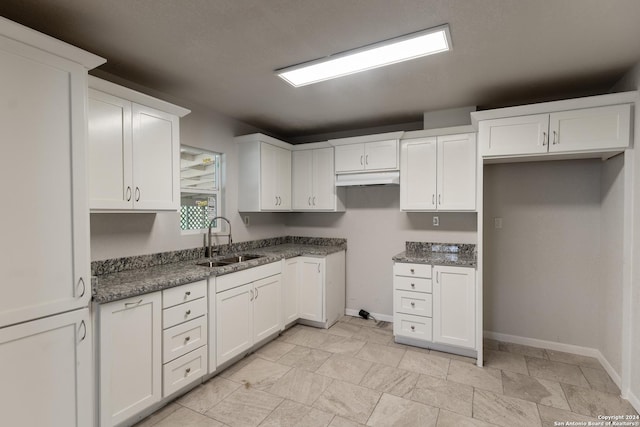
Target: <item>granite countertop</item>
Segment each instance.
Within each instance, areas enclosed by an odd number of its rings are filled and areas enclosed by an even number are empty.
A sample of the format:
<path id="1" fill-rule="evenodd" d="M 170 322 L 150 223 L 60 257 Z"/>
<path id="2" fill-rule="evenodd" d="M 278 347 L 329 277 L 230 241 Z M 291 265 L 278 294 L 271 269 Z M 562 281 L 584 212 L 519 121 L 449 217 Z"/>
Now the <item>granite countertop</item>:
<path id="1" fill-rule="evenodd" d="M 475 245 L 463 244 L 448 244 L 420 242 L 407 242 L 406 246 L 406 250 L 396 255 L 392 258 L 395 262 L 424 264 L 457 266 L 464 267 L 471 267 L 475 268 L 477 264 Z"/>
<path id="2" fill-rule="evenodd" d="M 165 264 L 144 268 L 138 268 L 94 277 L 92 289 L 93 293 L 93 301 L 101 304 L 206 279 L 213 276 L 218 276 L 297 256 L 324 256 L 345 250 L 347 244 L 327 245 L 286 243 L 252 249 L 242 250 L 237 253 L 263 255 L 263 257 L 255 259 L 220 267 L 206 267 L 195 265 L 199 262 L 207 260 L 203 258 Z M 212 258 L 214 260 L 225 258 L 233 254 L 229 253 Z"/>

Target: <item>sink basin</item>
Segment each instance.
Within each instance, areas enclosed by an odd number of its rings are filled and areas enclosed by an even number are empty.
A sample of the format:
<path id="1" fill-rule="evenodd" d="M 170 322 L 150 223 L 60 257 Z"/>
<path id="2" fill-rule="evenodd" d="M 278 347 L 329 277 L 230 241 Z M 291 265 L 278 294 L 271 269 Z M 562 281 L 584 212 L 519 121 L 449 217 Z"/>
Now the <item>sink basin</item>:
<path id="1" fill-rule="evenodd" d="M 242 254 L 240 255 L 225 258 L 219 261 L 220 262 L 224 262 L 228 264 L 242 262 L 259 258 L 263 257 L 259 255 L 246 254 Z"/>
<path id="2" fill-rule="evenodd" d="M 255 259 L 263 257 L 259 255 L 247 254 L 240 254 L 242 255 L 233 256 L 213 261 L 208 260 L 203 262 L 197 263 L 197 265 L 211 268 L 212 267 L 219 267 L 224 266 Z"/>

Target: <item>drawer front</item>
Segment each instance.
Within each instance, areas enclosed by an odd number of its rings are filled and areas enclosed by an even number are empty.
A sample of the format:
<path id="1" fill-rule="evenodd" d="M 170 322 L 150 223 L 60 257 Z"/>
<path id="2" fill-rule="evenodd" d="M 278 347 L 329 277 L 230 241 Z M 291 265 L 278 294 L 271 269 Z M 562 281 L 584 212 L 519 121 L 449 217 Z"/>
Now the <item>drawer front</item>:
<path id="1" fill-rule="evenodd" d="M 200 298 L 200 299 L 168 308 L 163 310 L 163 330 L 179 324 L 199 317 L 207 313 L 207 305 L 206 298 Z"/>
<path id="2" fill-rule="evenodd" d="M 207 371 L 207 346 L 203 346 L 183 356 L 163 365 L 163 397 L 167 397 L 185 386 L 202 377 Z"/>
<path id="3" fill-rule="evenodd" d="M 202 316 L 196 319 L 174 326 L 163 331 L 163 362 L 166 363 L 179 357 L 197 348 L 207 344 L 208 335 L 207 334 L 207 316 Z"/>
<path id="4" fill-rule="evenodd" d="M 204 297 L 207 295 L 207 280 L 196 282 L 164 290 L 162 294 L 163 300 L 163 309 Z"/>
<path id="5" fill-rule="evenodd" d="M 240 286 L 268 277 L 282 273 L 282 261 L 277 261 L 272 263 L 266 264 L 259 266 L 216 277 L 216 293 L 218 293 Z"/>
<path id="6" fill-rule="evenodd" d="M 418 278 L 419 277 L 414 278 L 403 276 L 394 276 L 394 290 L 401 290 L 414 291 L 419 292 L 432 293 L 432 279 Z"/>
<path id="7" fill-rule="evenodd" d="M 399 276 L 417 277 L 426 278 L 432 278 L 432 266 L 429 264 L 422 264 L 400 263 L 394 263 L 394 275 Z"/>
<path id="8" fill-rule="evenodd" d="M 394 291 L 394 311 L 397 313 L 402 313 L 420 316 L 432 317 L 432 294 L 416 292 L 402 291 Z"/>
<path id="9" fill-rule="evenodd" d="M 394 335 L 415 339 L 427 341 L 432 341 L 432 318 L 426 317 L 416 316 L 398 313 L 394 313 Z"/>

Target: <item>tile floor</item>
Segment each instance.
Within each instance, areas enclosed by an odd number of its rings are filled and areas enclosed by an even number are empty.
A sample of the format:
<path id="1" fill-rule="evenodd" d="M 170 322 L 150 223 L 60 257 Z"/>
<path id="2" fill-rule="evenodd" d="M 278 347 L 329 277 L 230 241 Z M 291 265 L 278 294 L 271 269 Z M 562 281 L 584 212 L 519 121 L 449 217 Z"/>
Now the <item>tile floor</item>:
<path id="1" fill-rule="evenodd" d="M 329 330 L 323 330 L 297 325 L 286 331 L 278 338 L 139 423 L 137 427 L 164 427 L 271 426 L 275 427 L 428 426 L 446 427 L 461 426 L 553 426 L 555 421 L 596 421 L 597 415 L 623 415 L 636 413 L 629 403 L 619 397 L 619 390 L 596 359 L 485 339 L 485 368 L 477 368 L 473 359 L 393 343 L 391 324 L 378 328 L 373 321 L 346 316 Z"/>

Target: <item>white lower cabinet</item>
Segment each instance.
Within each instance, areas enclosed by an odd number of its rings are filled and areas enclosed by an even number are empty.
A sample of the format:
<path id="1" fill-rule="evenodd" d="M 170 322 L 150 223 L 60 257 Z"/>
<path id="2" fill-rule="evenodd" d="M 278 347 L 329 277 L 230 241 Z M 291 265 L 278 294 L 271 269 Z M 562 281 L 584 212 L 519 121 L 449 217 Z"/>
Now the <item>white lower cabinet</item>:
<path id="1" fill-rule="evenodd" d="M 197 282 L 162 290 L 163 304 L 162 322 L 163 326 L 163 397 L 166 397 L 197 380 L 207 373 L 207 344 L 208 340 L 207 325 L 207 280 Z"/>
<path id="2" fill-rule="evenodd" d="M 282 320 L 281 303 L 281 261 L 218 277 L 215 281 L 215 332 L 216 348 L 215 357 L 210 353 L 210 363 L 214 363 L 219 366 L 248 350 L 255 344 L 275 333 L 281 329 Z"/>
<path id="3" fill-rule="evenodd" d="M 91 365 L 92 343 L 89 309 L 82 309 L 0 329 L 0 376 L 3 383 L 11 386 L 0 387 L 0 414 L 1 424 L 5 426 L 43 426 L 62 427 L 73 426 L 80 427 L 92 425 L 92 376 Z"/>
<path id="4" fill-rule="evenodd" d="M 161 292 L 152 293 L 100 305 L 99 310 L 99 376 L 100 426 L 117 425 L 161 400 L 162 394 L 161 384 L 162 352 L 162 299 Z"/>
<path id="5" fill-rule="evenodd" d="M 432 266 L 423 264 L 397 263 L 394 266 L 394 335 L 398 340 L 409 339 L 411 344 L 429 346 L 437 345 L 452 346 L 445 348 L 455 352 L 456 348 L 476 350 L 475 333 L 475 269 L 468 267 L 446 266 Z"/>
<path id="6" fill-rule="evenodd" d="M 299 294 L 299 318 L 312 321 L 321 322 L 325 321 L 324 314 L 324 284 L 325 262 L 324 258 L 303 257 L 299 257 L 299 282 L 298 286 Z"/>
<path id="7" fill-rule="evenodd" d="M 296 257 L 283 260 L 282 289 L 282 307 L 283 327 L 295 321 L 299 318 L 298 304 L 299 294 L 298 284 L 299 280 L 299 257 Z"/>
<path id="8" fill-rule="evenodd" d="M 433 342 L 474 349 L 475 343 L 475 269 L 471 268 L 447 266 L 434 266 L 434 273 L 435 279 L 433 287 Z"/>

